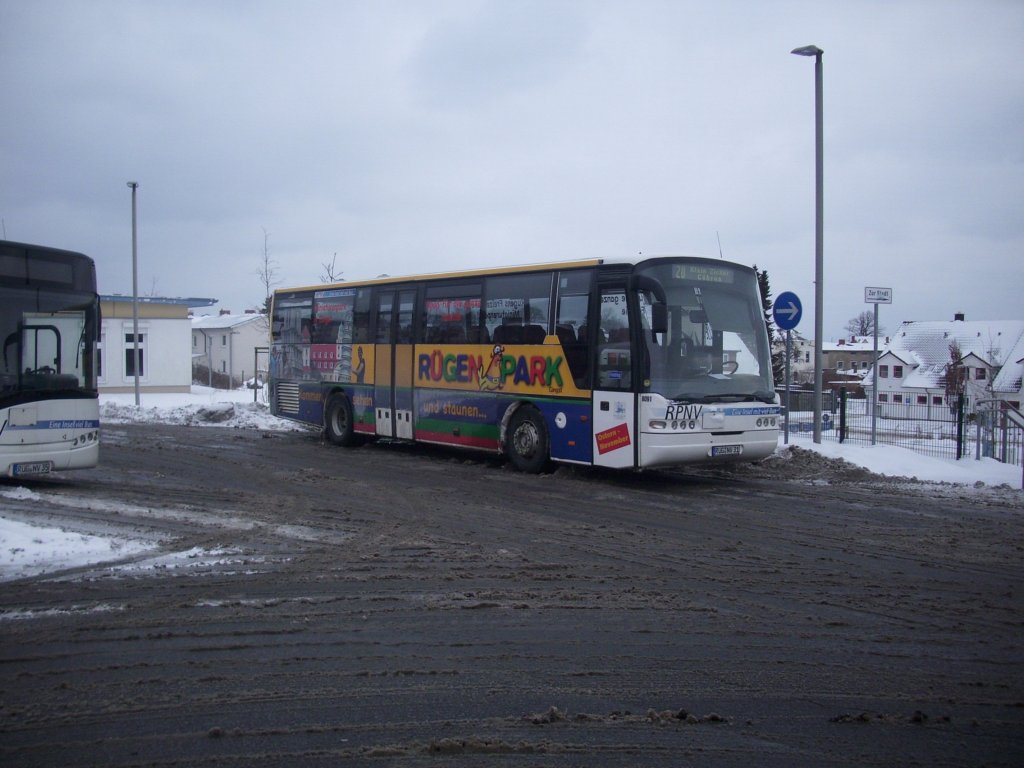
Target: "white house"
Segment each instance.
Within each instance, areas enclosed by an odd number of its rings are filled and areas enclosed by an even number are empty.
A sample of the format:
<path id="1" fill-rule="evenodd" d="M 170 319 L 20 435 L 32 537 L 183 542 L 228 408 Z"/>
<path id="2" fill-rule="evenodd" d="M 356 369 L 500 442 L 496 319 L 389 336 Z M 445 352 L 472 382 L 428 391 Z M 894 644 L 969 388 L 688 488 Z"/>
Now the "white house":
<path id="1" fill-rule="evenodd" d="M 194 317 L 191 323 L 192 364 L 200 378 L 205 374 L 212 381 L 215 374 L 227 376 L 234 387 L 252 378 L 256 369 L 256 351 L 260 348 L 266 349 L 270 343 L 268 322 L 265 315 L 252 311 L 238 315 L 223 311 L 218 315 Z"/>
<path id="2" fill-rule="evenodd" d="M 968 414 L 973 411 L 973 403 L 981 399 L 999 398 L 1019 409 L 1021 401 L 1022 374 L 1024 370 L 1024 321 L 967 321 L 959 313 L 954 321 L 904 322 L 890 338 L 890 343 L 881 353 L 878 362 L 878 399 L 880 412 L 893 416 L 909 413 L 911 406 L 926 406 L 928 410 L 914 412 L 919 418 L 927 418 L 931 409 L 948 409 L 946 398 L 946 370 L 952 359 L 952 344 L 959 352 L 957 367 L 963 371 Z M 864 388 L 871 399 L 872 375 L 870 371 L 864 379 Z"/>
<path id="3" fill-rule="evenodd" d="M 212 306 L 217 299 L 195 298 L 138 297 L 138 363 L 140 392 L 189 392 L 192 380 L 189 349 L 189 308 Z M 135 341 L 132 296 L 101 295 L 101 335 L 98 353 L 99 362 L 98 383 L 101 393 L 133 392 L 135 385 Z"/>

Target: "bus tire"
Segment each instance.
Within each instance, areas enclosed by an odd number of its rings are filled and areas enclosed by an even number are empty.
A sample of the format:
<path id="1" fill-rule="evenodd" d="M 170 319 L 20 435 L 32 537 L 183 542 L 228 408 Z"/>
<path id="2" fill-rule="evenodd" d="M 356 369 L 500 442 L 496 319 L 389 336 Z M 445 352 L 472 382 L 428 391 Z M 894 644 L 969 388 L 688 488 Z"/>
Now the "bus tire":
<path id="1" fill-rule="evenodd" d="M 351 446 L 357 444 L 358 440 L 354 428 L 354 417 L 350 400 L 343 394 L 339 393 L 330 396 L 325 407 L 324 420 L 324 429 L 327 440 L 336 446 Z"/>
<path id="2" fill-rule="evenodd" d="M 506 452 L 513 465 L 520 471 L 531 474 L 539 473 L 547 466 L 549 459 L 549 438 L 546 424 L 538 411 L 531 406 L 521 406 L 512 415 L 507 433 Z"/>

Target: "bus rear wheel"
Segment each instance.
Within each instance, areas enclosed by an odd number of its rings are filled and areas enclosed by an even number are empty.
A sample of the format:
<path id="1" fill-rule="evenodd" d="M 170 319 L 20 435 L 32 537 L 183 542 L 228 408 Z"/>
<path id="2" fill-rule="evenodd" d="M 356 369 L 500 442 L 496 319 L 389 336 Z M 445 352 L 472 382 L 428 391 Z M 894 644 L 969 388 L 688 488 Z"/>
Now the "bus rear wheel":
<path id="1" fill-rule="evenodd" d="M 325 433 L 328 440 L 333 444 L 341 446 L 353 446 L 359 441 L 354 430 L 354 420 L 352 407 L 348 398 L 343 394 L 335 394 L 329 398 L 325 410 Z"/>
<path id="2" fill-rule="evenodd" d="M 539 473 L 547 466 L 549 459 L 549 440 L 546 425 L 540 414 L 532 407 L 522 406 L 513 414 L 509 426 L 506 449 L 507 455 L 515 467 L 520 471 L 531 474 Z"/>

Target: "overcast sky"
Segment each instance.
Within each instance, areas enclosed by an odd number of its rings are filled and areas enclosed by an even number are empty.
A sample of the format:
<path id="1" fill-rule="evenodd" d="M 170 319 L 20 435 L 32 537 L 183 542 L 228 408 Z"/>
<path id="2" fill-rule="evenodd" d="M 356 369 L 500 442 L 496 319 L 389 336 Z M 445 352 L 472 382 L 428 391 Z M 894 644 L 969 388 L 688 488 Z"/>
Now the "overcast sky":
<path id="1" fill-rule="evenodd" d="M 280 286 L 315 284 L 333 258 L 346 279 L 589 257 L 683 254 L 717 256 L 767 269 L 774 295 L 790 289 L 804 301 L 804 318 L 797 330 L 814 335 L 814 61 L 789 52 L 810 43 L 824 49 L 825 337 L 839 338 L 848 319 L 864 310 L 864 286 L 892 287 L 894 302 L 881 308 L 881 325 L 891 331 L 904 319 L 1024 319 L 1024 4 L 1018 0 L 811 2 L 532 0 L 193 2 L 0 0 L 0 214 L 6 239 L 77 249 L 97 259 L 101 293 L 131 293 L 131 194 L 126 182 L 138 181 L 140 294 L 212 297 L 234 311 L 261 305 L 265 291 L 258 275 L 266 242 Z"/>

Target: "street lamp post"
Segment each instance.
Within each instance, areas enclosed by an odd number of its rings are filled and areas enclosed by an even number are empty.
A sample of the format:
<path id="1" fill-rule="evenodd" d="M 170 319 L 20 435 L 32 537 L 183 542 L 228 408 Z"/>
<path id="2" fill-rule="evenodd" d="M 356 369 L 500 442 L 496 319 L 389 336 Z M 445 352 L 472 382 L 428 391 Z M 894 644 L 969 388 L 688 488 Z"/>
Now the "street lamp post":
<path id="1" fill-rule="evenodd" d="M 132 306 L 133 316 L 133 345 L 134 400 L 136 406 L 140 406 L 139 340 L 138 317 L 138 290 L 137 267 L 137 232 L 136 199 L 137 190 L 139 183 L 131 181 L 126 184 L 132 191 L 132 266 L 133 300 Z"/>
<path id="2" fill-rule="evenodd" d="M 815 122 L 816 144 L 816 239 L 815 262 L 815 307 L 814 422 L 813 439 L 814 443 L 821 443 L 822 392 L 823 386 L 823 104 L 822 59 L 823 50 L 813 45 L 794 49 L 791 53 L 815 58 Z"/>

